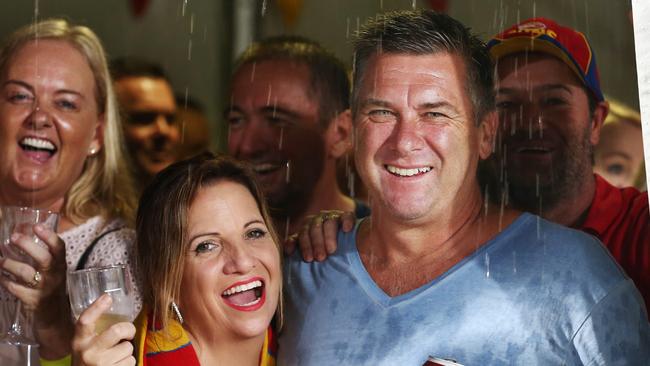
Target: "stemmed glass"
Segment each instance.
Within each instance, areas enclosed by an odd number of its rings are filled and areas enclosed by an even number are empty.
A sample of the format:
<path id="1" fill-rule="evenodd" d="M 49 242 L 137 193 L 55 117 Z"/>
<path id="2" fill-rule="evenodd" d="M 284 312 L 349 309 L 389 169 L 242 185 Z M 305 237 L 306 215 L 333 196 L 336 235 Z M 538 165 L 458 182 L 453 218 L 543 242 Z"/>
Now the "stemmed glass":
<path id="1" fill-rule="evenodd" d="M 106 292 L 112 299 L 112 303 L 110 309 L 105 313 L 101 315 L 97 322 L 95 331 L 99 334 L 112 325 L 119 322 L 128 322 L 133 321 L 134 307 L 134 294 L 126 275 L 126 270 L 124 265 L 114 265 L 105 267 L 91 268 L 68 272 L 67 279 L 67 283 L 71 307 L 75 319 L 78 319 L 82 312 L 101 296 Z"/>
<path id="2" fill-rule="evenodd" d="M 52 211 L 27 207 L 4 206 L 0 208 L 0 248 L 2 256 L 25 263 L 34 267 L 35 263 L 31 257 L 15 246 L 11 242 L 11 237 L 13 233 L 18 233 L 31 238 L 35 243 L 46 246 L 33 232 L 33 226 L 39 223 L 50 230 L 55 231 L 58 223 L 58 215 Z M 16 298 L 16 304 L 14 318 L 9 330 L 0 337 L 0 342 L 21 346 L 38 346 L 37 342 L 25 333 L 25 327 L 31 327 L 31 324 L 21 324 L 22 302 Z M 27 315 L 26 320 L 31 320 L 31 316 Z"/>

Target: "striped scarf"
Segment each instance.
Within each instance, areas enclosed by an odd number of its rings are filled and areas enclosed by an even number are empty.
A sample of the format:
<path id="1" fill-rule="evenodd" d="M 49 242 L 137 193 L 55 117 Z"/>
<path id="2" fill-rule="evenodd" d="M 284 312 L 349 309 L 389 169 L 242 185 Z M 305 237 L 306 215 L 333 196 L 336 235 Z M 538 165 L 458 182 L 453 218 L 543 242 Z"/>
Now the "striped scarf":
<path id="1" fill-rule="evenodd" d="M 138 365 L 149 366 L 173 366 L 177 365 L 196 366 L 200 366 L 196 353 L 187 334 L 180 323 L 175 320 L 170 320 L 167 327 L 164 332 L 160 329 L 154 329 L 151 325 L 151 314 L 145 315 L 147 312 L 143 310 L 135 321 L 137 331 L 135 339 L 138 363 Z M 271 326 L 269 326 L 260 355 L 259 366 L 276 366 L 276 340 Z"/>

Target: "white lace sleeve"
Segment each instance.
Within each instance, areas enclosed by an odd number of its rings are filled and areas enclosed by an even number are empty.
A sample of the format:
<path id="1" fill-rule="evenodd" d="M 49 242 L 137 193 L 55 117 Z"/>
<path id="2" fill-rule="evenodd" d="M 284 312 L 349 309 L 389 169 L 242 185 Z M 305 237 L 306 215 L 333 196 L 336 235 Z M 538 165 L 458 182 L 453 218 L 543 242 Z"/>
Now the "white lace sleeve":
<path id="1" fill-rule="evenodd" d="M 138 276 L 138 272 L 135 266 L 135 230 L 125 227 L 110 233 L 101 238 L 90 253 L 85 268 L 99 267 L 118 264 L 122 264 L 126 265 L 128 281 L 130 281 L 135 297 L 135 307 L 133 317 L 134 319 L 141 309 L 142 303 L 140 288 L 140 282 Z"/>
<path id="2" fill-rule="evenodd" d="M 120 264 L 126 264 L 128 279 L 131 283 L 135 299 L 135 307 L 133 317 L 137 316 L 142 307 L 142 301 L 138 271 L 135 267 L 135 231 L 127 227 L 122 220 L 113 220 L 106 225 L 102 225 L 102 222 L 91 219 L 87 223 L 80 225 L 74 233 L 65 233 L 70 235 L 61 235 L 66 242 L 66 259 L 69 271 L 75 269 L 81 257 L 92 241 L 103 233 L 111 231 L 100 239 L 91 250 L 84 268 L 89 268 Z"/>

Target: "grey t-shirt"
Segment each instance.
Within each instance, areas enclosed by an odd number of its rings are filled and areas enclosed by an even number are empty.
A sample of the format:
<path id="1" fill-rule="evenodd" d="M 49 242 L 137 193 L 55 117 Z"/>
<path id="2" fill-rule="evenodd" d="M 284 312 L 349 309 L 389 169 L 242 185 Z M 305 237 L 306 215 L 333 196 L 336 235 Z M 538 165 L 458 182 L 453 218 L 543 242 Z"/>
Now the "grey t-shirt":
<path id="1" fill-rule="evenodd" d="M 279 365 L 421 365 L 431 356 L 455 360 L 464 365 L 650 365 L 650 330 L 643 302 L 634 285 L 612 259 L 600 242 L 592 236 L 551 223 L 531 214 L 522 214 L 514 223 L 471 255 L 428 284 L 397 297 L 390 297 L 376 285 L 362 264 L 356 246 L 356 229 L 349 234 L 339 233 L 339 249 L 324 262 L 305 263 L 295 256 L 287 260 L 285 269 L 286 309 L 285 324 L 280 338 Z"/>

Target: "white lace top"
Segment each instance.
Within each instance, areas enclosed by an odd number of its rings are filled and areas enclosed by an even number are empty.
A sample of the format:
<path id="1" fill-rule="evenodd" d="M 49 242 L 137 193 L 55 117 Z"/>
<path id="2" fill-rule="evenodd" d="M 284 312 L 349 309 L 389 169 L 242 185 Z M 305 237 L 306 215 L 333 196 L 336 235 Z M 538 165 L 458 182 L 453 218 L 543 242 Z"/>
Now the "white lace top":
<path id="1" fill-rule="evenodd" d="M 65 243 L 67 268 L 71 270 L 76 269 L 78 263 L 86 248 L 99 236 L 103 233 L 114 229 L 118 229 L 107 234 L 99 240 L 90 253 L 84 268 L 104 266 L 116 264 L 125 264 L 127 269 L 127 275 L 132 285 L 136 299 L 133 319 L 139 313 L 142 303 L 139 281 L 135 267 L 135 230 L 126 227 L 125 223 L 118 218 L 105 224 L 103 217 L 96 216 L 87 220 L 87 221 L 60 234 Z M 6 291 L 4 287 L 0 286 L 0 331 L 7 331 L 13 319 L 15 305 L 15 297 Z"/>

